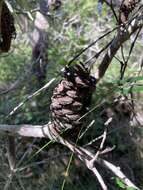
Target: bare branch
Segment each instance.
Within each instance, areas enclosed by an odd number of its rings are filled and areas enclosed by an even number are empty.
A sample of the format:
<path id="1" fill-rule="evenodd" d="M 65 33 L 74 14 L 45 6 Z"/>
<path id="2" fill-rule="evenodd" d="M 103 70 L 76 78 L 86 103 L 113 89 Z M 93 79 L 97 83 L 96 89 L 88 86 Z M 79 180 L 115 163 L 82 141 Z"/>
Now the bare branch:
<path id="1" fill-rule="evenodd" d="M 49 137 L 50 134 L 49 133 L 47 130 L 48 129 L 47 125 L 42 125 L 44 126 L 38 125 L 25 125 L 27 124 L 19 125 L 9 125 L 3 124 L 5 125 L 0 125 L 0 131 L 3 132 L 9 132 L 11 136 L 12 135 L 17 135 L 25 137 L 38 137 L 40 138 Z"/>
<path id="2" fill-rule="evenodd" d="M 82 54 L 86 51 L 91 47 L 97 43 L 97 42 L 101 40 L 105 37 L 112 33 L 113 32 L 118 29 L 118 26 L 114 28 L 108 31 L 106 31 L 108 32 L 104 34 L 97 39 L 91 43 L 85 48 L 83 49 L 69 61 L 68 64 L 69 66 L 71 64 L 81 56 L 81 54 Z M 99 55 L 99 52 L 98 53 Z M 97 58 L 97 55 L 96 56 Z"/>
<path id="3" fill-rule="evenodd" d="M 21 107 L 26 103 L 24 102 L 26 102 L 35 96 L 36 96 L 42 91 L 48 88 L 56 79 L 57 78 L 53 78 L 41 88 L 36 91 L 32 94 L 28 96 L 21 102 L 9 113 L 7 117 L 11 116 L 12 115 Z"/>
<path id="4" fill-rule="evenodd" d="M 93 75 L 94 75 L 98 82 L 102 77 L 103 77 L 107 69 L 111 62 L 118 50 L 122 45 L 124 42 L 128 40 L 133 33 L 137 31 L 137 29 L 141 28 L 143 25 L 143 9 L 141 8 L 137 16 L 134 17 L 130 22 L 125 25 L 125 27 L 122 26 L 120 27 L 116 36 L 113 40 L 109 48 L 97 70 L 98 71 L 95 71 Z"/>
<path id="5" fill-rule="evenodd" d="M 115 10 L 114 7 L 112 0 L 109 2 L 107 0 L 103 0 L 103 2 L 105 2 L 111 9 L 115 18 L 118 24 L 118 18 Z"/>
<path id="6" fill-rule="evenodd" d="M 76 154 L 81 161 L 85 164 L 87 168 L 91 170 L 96 176 L 103 190 L 107 190 L 107 187 L 104 182 L 101 176 L 97 170 L 95 166 L 95 164 L 91 165 L 91 159 L 92 161 L 95 157 L 95 155 L 89 151 L 84 148 L 76 146 L 75 144 L 64 139 L 55 131 L 52 123 L 48 123 L 48 124 L 42 126 L 40 125 L 0 125 L 0 131 L 6 132 L 10 132 L 11 135 L 18 135 L 28 137 L 33 137 L 48 138 L 52 140 L 60 143 L 69 148 L 72 152 Z M 105 160 L 98 157 L 95 161 L 95 163 L 97 163 L 104 167 L 110 171 L 116 176 L 120 178 L 128 187 L 132 187 L 139 190 L 139 188 L 134 185 L 123 173 L 120 169 L 120 168 Z"/>

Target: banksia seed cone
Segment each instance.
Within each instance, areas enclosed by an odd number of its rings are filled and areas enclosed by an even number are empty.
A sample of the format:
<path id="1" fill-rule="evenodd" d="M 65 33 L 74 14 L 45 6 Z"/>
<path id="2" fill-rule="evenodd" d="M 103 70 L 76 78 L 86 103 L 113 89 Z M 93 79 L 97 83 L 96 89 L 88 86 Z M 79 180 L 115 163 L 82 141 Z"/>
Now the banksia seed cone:
<path id="1" fill-rule="evenodd" d="M 12 37 L 13 38 L 15 38 L 16 34 L 16 32 L 14 24 L 14 19 L 7 6 L 5 2 L 4 1 L 2 5 L 1 20 L 1 24 L 0 28 L 1 26 L 0 32 L 1 30 L 1 35 L 0 50 L 3 52 L 8 52 L 10 48 L 11 44 Z"/>
<path id="2" fill-rule="evenodd" d="M 80 118 L 88 111 L 87 109 L 89 105 L 90 107 L 91 97 L 92 93 L 95 88 L 95 78 L 94 78 L 90 75 L 88 71 L 83 65 L 80 64 L 73 67 L 66 67 L 63 72 L 64 76 L 64 77 L 54 90 L 52 98 L 51 97 L 52 102 L 50 108 L 50 109 L 52 113 L 53 120 L 55 127 L 58 131 L 70 129 L 74 128 L 81 125 L 83 121 Z"/>

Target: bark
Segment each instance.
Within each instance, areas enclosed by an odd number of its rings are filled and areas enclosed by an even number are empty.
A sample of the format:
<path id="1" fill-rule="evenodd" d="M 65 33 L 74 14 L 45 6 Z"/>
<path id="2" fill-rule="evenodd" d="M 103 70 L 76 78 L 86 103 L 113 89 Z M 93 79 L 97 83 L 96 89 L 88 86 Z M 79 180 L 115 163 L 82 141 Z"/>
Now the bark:
<path id="1" fill-rule="evenodd" d="M 143 26 L 143 11 L 142 7 L 140 11 L 139 11 L 137 16 L 131 20 L 131 22 L 126 24 L 125 27 L 122 26 L 118 29 L 117 34 L 114 38 L 106 53 L 103 58 L 97 70 L 92 72 L 97 81 L 98 81 L 103 77 L 111 62 L 117 52 L 123 43 L 129 39 L 131 35 L 137 31 L 137 30 Z"/>

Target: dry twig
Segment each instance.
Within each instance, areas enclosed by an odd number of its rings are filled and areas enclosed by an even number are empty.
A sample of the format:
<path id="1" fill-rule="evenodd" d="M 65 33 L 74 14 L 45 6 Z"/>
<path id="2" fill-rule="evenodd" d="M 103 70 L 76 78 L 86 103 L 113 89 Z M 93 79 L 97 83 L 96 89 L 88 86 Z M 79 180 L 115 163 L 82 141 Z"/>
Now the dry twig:
<path id="1" fill-rule="evenodd" d="M 92 72 L 95 77 L 97 80 L 98 81 L 103 77 L 111 62 L 117 52 L 124 42 L 128 40 L 132 34 L 138 30 L 140 28 L 142 28 L 143 24 L 143 8 L 141 8 L 137 15 L 128 23 L 123 28 L 122 26 L 120 27 L 116 36 L 113 40 L 110 46 L 109 47 L 107 52 L 103 58 L 97 70 L 98 71 Z"/>
<path id="2" fill-rule="evenodd" d="M 42 125 L 35 125 L 37 126 L 31 125 L 0 125 L 0 131 L 6 132 L 10 132 L 11 135 L 18 135 L 28 137 L 33 137 L 48 138 L 50 139 L 58 142 L 69 148 L 73 153 L 75 153 L 81 161 L 83 161 L 87 168 L 91 170 L 96 176 L 101 185 L 103 190 L 107 190 L 107 188 L 101 176 L 97 170 L 95 166 L 95 164 L 91 165 L 91 159 L 92 161 L 95 157 L 95 155 L 89 151 L 84 148 L 75 145 L 75 144 L 64 139 L 59 135 L 57 133 L 54 129 L 52 123 L 49 123 L 49 124 L 41 126 Z M 139 190 L 139 188 L 135 186 L 133 182 L 128 179 L 120 169 L 120 168 L 107 161 L 103 159 L 101 159 L 98 155 L 98 158 L 94 161 L 104 167 L 110 171 L 116 176 L 120 178 L 128 187 L 132 187 Z"/>

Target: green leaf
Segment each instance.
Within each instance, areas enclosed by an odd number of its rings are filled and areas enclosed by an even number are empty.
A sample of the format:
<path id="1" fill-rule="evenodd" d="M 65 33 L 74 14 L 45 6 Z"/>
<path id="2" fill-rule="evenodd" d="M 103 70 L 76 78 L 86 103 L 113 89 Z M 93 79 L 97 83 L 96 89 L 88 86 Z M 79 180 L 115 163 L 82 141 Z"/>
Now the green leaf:
<path id="1" fill-rule="evenodd" d="M 126 186 L 123 182 L 123 181 L 118 178 L 116 178 L 116 183 L 120 188 L 125 189 L 126 187 Z"/>
<path id="2" fill-rule="evenodd" d="M 29 1 L 21 0 L 17 0 L 17 2 L 22 8 L 26 10 L 30 10 L 30 3 L 27 2 Z"/>
<path id="3" fill-rule="evenodd" d="M 136 77 L 132 77 L 127 80 L 130 82 L 131 82 L 143 80 L 143 76 L 138 76 Z"/>
<path id="4" fill-rule="evenodd" d="M 137 86 L 133 87 L 133 92 L 142 92 L 143 90 L 143 86 Z"/>
<path id="5" fill-rule="evenodd" d="M 127 190 L 137 190 L 135 188 L 131 187 L 127 187 Z"/>
<path id="6" fill-rule="evenodd" d="M 130 91 L 130 88 L 123 88 L 122 91 L 124 95 L 128 95 Z"/>

